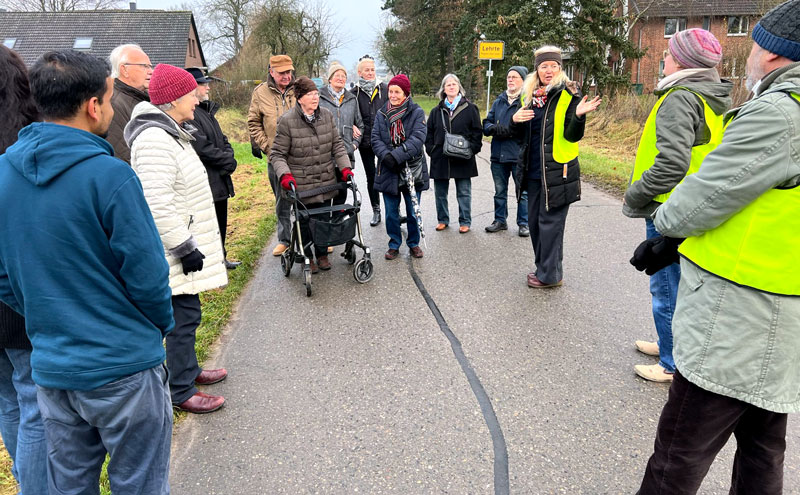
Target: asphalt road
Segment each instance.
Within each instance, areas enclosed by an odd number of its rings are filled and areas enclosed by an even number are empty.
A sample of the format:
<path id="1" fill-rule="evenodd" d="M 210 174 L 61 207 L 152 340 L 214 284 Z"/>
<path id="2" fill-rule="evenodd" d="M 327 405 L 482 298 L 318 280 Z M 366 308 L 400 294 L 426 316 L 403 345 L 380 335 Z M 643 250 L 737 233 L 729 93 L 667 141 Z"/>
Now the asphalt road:
<path id="1" fill-rule="evenodd" d="M 644 236 L 644 222 L 623 217 L 620 201 L 584 183 L 582 200 L 571 207 L 566 228 L 564 287 L 548 290 L 529 289 L 524 281 L 534 262 L 530 240 L 518 237 L 514 224 L 515 201 L 510 201 L 510 231 L 488 234 L 482 229 L 493 220 L 493 181 L 488 167 L 488 143 L 479 157 L 480 176 L 472 180 L 473 231 L 459 235 L 456 220 L 444 232 L 435 232 L 436 217 L 432 190 L 423 193 L 422 205 L 428 240 L 424 258 L 412 261 L 405 245 L 398 260 L 384 261 L 388 238 L 383 225 L 369 228 L 369 199 L 362 214 L 363 230 L 376 262 L 373 281 L 358 285 L 337 247 L 332 270 L 313 276 L 314 296 L 307 299 L 298 267 L 285 279 L 269 247 L 208 367 L 227 367 L 229 379 L 204 390 L 226 396 L 227 407 L 213 414 L 189 417 L 176 427 L 172 446 L 171 485 L 173 494 L 303 494 L 307 493 L 478 494 L 504 493 L 635 494 L 652 448 L 659 413 L 667 397 L 668 385 L 647 383 L 634 375 L 633 366 L 657 361 L 634 351 L 633 340 L 654 337 L 647 278 L 627 264 L 633 249 Z M 731 440 L 713 465 L 699 493 L 727 495 L 735 441 Z M 784 493 L 800 493 L 800 428 L 790 416 Z M 454 187 L 450 186 L 451 219 L 458 219 Z M 355 168 L 360 188 L 366 188 L 361 164 Z"/>

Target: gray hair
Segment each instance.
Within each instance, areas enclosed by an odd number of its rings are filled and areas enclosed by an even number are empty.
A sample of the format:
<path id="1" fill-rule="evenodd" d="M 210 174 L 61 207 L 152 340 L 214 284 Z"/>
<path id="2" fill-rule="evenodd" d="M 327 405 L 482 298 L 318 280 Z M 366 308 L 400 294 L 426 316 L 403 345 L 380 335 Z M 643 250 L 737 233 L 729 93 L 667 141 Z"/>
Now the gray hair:
<path id="1" fill-rule="evenodd" d="M 163 104 L 155 105 L 158 109 L 165 113 L 173 108 L 175 106 L 170 102 L 168 102 Z"/>
<path id="2" fill-rule="evenodd" d="M 455 74 L 450 73 L 445 75 L 442 81 L 439 89 L 436 94 L 437 99 L 444 99 L 445 95 L 444 89 L 445 85 L 449 79 L 454 79 L 457 84 L 459 89 L 459 93 L 461 96 L 465 96 L 466 92 L 459 79 Z"/>
<path id="3" fill-rule="evenodd" d="M 122 44 L 113 49 L 109 56 L 109 60 L 112 70 L 111 77 L 118 78 L 120 74 L 120 66 L 128 61 L 127 54 L 132 49 L 136 49 L 143 51 L 139 45 L 135 44 Z"/>

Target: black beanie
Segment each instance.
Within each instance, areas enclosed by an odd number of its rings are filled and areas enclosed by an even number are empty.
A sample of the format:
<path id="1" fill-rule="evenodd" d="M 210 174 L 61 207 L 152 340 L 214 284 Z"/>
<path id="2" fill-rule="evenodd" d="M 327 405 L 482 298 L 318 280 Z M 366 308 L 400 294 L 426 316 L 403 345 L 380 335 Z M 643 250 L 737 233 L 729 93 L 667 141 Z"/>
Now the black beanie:
<path id="1" fill-rule="evenodd" d="M 752 38 L 760 47 L 774 54 L 786 57 L 793 61 L 800 61 L 800 0 L 790 0 L 775 7 L 762 17 L 753 30 Z"/>

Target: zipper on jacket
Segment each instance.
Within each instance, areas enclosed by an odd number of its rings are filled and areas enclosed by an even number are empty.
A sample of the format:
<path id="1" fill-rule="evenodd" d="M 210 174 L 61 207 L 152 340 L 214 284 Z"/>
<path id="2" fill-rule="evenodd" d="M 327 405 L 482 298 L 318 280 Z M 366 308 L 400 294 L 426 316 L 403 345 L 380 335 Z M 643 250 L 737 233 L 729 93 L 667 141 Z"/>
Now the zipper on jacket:
<path id="1" fill-rule="evenodd" d="M 545 109 L 545 113 L 543 117 L 542 126 L 540 151 L 541 153 L 542 180 L 545 197 L 545 205 L 546 211 L 549 211 L 549 195 L 546 174 L 546 161 L 544 149 L 544 143 L 546 130 L 547 116 L 552 99 L 548 99 Z"/>
<path id="2" fill-rule="evenodd" d="M 187 227 L 191 227 L 192 223 L 193 225 L 193 219 L 194 221 L 193 215 L 190 215 L 189 220 Z"/>

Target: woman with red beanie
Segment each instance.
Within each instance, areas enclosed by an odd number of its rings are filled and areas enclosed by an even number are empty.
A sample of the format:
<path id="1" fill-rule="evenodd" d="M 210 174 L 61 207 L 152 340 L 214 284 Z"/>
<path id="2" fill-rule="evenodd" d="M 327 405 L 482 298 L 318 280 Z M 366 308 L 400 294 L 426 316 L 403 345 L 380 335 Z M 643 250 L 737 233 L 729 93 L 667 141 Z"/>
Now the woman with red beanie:
<path id="1" fill-rule="evenodd" d="M 208 385 L 226 379 L 227 370 L 200 370 L 195 351 L 196 330 L 202 320 L 199 293 L 227 285 L 227 276 L 213 199 L 204 166 L 191 145 L 193 137 L 180 125 L 194 117 L 194 110 L 199 102 L 195 92 L 197 85 L 194 77 L 184 69 L 161 63 L 153 71 L 149 88 L 150 101 L 137 104 L 124 131 L 124 137 L 131 150 L 131 164 L 140 180 L 163 244 L 169 269 L 175 327 L 166 337 L 167 363 L 172 404 L 179 409 L 194 413 L 207 413 L 219 409 L 225 402 L 224 397 L 205 394 L 197 390 L 196 385 Z"/>
<path id="2" fill-rule="evenodd" d="M 415 181 L 416 196 L 419 203 L 421 191 L 429 189 L 429 176 L 423 148 L 427 133 L 424 110 L 410 99 L 411 86 L 408 77 L 403 74 L 397 74 L 388 84 L 388 103 L 376 114 L 371 136 L 372 147 L 379 162 L 376 172 L 374 189 L 383 193 L 386 210 L 386 231 L 390 238 L 388 251 L 384 254 L 387 260 L 397 259 L 402 241 L 399 212 L 401 194 L 406 204 L 408 236 L 406 241 L 412 256 L 416 258 L 423 258 L 423 250 L 419 247 L 420 233 L 414 212 L 408 187 L 400 177 L 407 164 L 421 167 L 420 179 Z"/>

